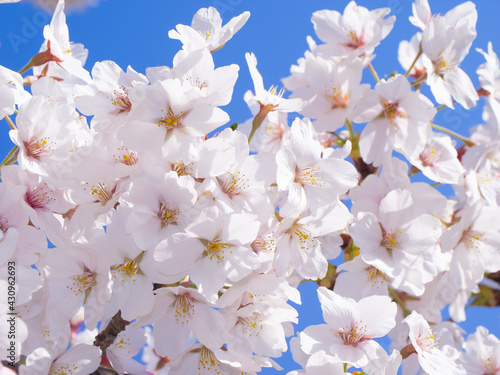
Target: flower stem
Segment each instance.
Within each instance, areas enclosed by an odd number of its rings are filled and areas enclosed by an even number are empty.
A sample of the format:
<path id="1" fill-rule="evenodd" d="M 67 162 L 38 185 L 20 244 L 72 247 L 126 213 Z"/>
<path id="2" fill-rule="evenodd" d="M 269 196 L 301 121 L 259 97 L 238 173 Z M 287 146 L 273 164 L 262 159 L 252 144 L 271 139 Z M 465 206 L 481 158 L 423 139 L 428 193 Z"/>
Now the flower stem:
<path id="1" fill-rule="evenodd" d="M 446 105 L 442 105 L 438 107 L 437 106 L 436 110 L 439 111 L 443 109 L 449 107 Z M 452 104 L 456 103 L 456 100 L 454 100 L 453 99 Z"/>
<path id="2" fill-rule="evenodd" d="M 405 359 L 411 355 L 412 354 L 417 352 L 412 344 L 408 344 L 408 345 L 401 349 L 400 352 L 402 359 Z"/>
<path id="3" fill-rule="evenodd" d="M 16 130 L 16 128 L 14 124 L 8 115 L 5 115 L 4 117 L 12 130 Z"/>
<path id="4" fill-rule="evenodd" d="M 346 119 L 345 123 L 346 127 L 349 132 L 349 140 L 350 138 L 351 142 L 355 142 L 354 141 L 356 137 L 355 134 L 353 130 L 352 122 L 350 120 Z"/>
<path id="5" fill-rule="evenodd" d="M 271 105 L 263 105 L 261 104 L 259 113 L 256 115 L 252 123 L 252 129 L 250 134 L 248 138 L 248 143 L 249 145 L 254 135 L 258 128 L 259 128 L 269 112 L 275 107 Z"/>
<path id="6" fill-rule="evenodd" d="M 409 84 L 412 86 L 419 84 L 423 82 L 427 79 L 427 75 L 425 73 L 423 76 L 412 82 Z"/>
<path id="7" fill-rule="evenodd" d="M 422 54 L 422 47 L 420 43 L 418 54 L 417 52 L 417 54 L 411 65 L 408 69 L 406 73 L 405 72 L 405 77 L 409 77 L 408 76 L 416 63 Z"/>
<path id="8" fill-rule="evenodd" d="M 373 67 L 371 63 L 370 64 L 369 62 L 368 67 L 374 78 L 377 83 L 380 82 L 380 79 L 378 75 Z"/>
<path id="9" fill-rule="evenodd" d="M 396 292 L 396 291 L 391 288 L 388 288 L 389 293 L 394 300 L 401 308 L 405 317 L 406 317 L 411 314 L 410 310 L 406 307 L 404 303 Z"/>
<path id="10" fill-rule="evenodd" d="M 444 127 L 435 124 L 431 124 L 431 127 L 437 130 L 439 130 L 448 134 L 462 141 L 466 145 L 470 147 L 472 147 L 476 145 L 476 143 L 469 139 L 463 136 Z"/>
<path id="11" fill-rule="evenodd" d="M 15 159 L 17 159 L 18 147 L 16 144 L 7 155 L 4 159 L 0 165 L 0 167 L 12 164 L 13 162 L 10 160 L 13 159 L 13 155 L 15 155 Z"/>

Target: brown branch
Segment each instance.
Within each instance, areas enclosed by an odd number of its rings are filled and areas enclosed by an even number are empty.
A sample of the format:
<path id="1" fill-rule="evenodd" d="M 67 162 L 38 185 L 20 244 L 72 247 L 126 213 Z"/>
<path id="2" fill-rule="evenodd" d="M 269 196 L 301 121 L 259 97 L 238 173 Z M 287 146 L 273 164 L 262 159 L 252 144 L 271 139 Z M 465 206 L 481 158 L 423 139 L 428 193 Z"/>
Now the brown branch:
<path id="1" fill-rule="evenodd" d="M 118 311 L 115 315 L 110 321 L 106 328 L 102 332 L 97 335 L 93 344 L 95 346 L 99 347 L 104 355 L 106 349 L 113 343 L 119 333 L 123 331 L 130 322 L 125 320 L 121 318 L 121 311 Z"/>

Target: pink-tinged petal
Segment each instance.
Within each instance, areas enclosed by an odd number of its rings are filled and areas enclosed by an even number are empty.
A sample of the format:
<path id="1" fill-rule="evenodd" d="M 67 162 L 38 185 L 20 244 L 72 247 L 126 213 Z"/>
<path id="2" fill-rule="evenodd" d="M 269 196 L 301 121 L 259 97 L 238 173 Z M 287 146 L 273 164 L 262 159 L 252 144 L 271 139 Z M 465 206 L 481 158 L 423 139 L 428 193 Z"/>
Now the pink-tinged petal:
<path id="1" fill-rule="evenodd" d="M 186 232 L 193 236 L 210 241 L 214 240 L 216 236 L 220 234 L 223 225 L 221 220 L 223 216 L 222 212 L 216 207 L 210 207 L 210 208 L 203 210 L 199 217 L 190 226 L 186 228 Z"/>
<path id="2" fill-rule="evenodd" d="M 320 324 L 307 327 L 304 331 L 299 334 L 300 340 L 301 349 L 307 354 L 312 354 L 321 350 L 323 350 L 330 354 L 330 347 L 332 342 L 335 335 L 327 324 Z"/>
<path id="3" fill-rule="evenodd" d="M 412 219 L 411 213 L 413 202 L 411 194 L 408 190 L 395 189 L 388 193 L 380 203 L 380 220 L 383 224 L 386 231 L 399 229 L 407 222 Z"/>
<path id="4" fill-rule="evenodd" d="M 215 303 L 218 297 L 218 292 L 225 284 L 227 276 L 224 267 L 224 263 L 215 257 L 205 256 L 196 263 L 192 268 L 190 275 L 191 280 L 196 284 L 200 293 L 210 302 Z"/>
<path id="5" fill-rule="evenodd" d="M 256 67 L 257 65 L 257 60 L 254 54 L 252 53 L 246 53 L 245 56 L 249 69 L 254 86 L 255 90 L 255 94 L 257 95 L 264 91 L 265 91 L 264 86 L 263 79 L 261 75 L 258 71 Z"/>
<path id="6" fill-rule="evenodd" d="M 444 83 L 447 87 L 450 93 L 455 99 L 458 103 L 462 105 L 464 108 L 469 109 L 475 106 L 479 98 L 475 88 L 471 80 L 467 74 L 460 68 L 456 68 L 444 76 Z"/>
<path id="7" fill-rule="evenodd" d="M 50 369 L 50 373 L 58 373 L 60 370 L 62 374 L 69 368 L 75 369 L 76 373 L 89 374 L 95 371 L 99 366 L 101 354 L 101 350 L 95 346 L 83 344 L 78 344 L 65 352 L 53 363 Z"/>
<path id="8" fill-rule="evenodd" d="M 368 340 L 360 342 L 355 346 L 351 345 L 347 345 L 343 342 L 337 342 L 331 345 L 330 350 L 331 354 L 336 354 L 343 362 L 347 362 L 351 364 L 356 367 L 363 367 L 369 362 L 370 358 L 376 355 L 376 353 L 380 347 L 380 344 L 372 340 Z"/>
<path id="9" fill-rule="evenodd" d="M 362 131 L 359 144 L 361 155 L 364 161 L 368 163 L 373 163 L 374 166 L 379 166 L 383 163 L 385 159 L 389 158 L 391 155 L 392 148 L 389 142 L 390 130 L 388 121 L 376 120 L 375 121 L 368 123 Z"/>
<path id="10" fill-rule="evenodd" d="M 220 108 L 211 106 L 207 104 L 199 104 L 195 106 L 183 120 L 183 126 L 189 128 L 190 133 L 194 136 L 203 136 L 209 133 L 228 122 L 230 118 L 228 114 Z"/>
<path id="11" fill-rule="evenodd" d="M 360 319 L 366 327 L 366 336 L 371 337 L 381 337 L 386 335 L 396 325 L 395 318 L 397 311 L 397 306 L 389 297 L 385 296 L 374 295 L 361 299 L 358 303 L 358 307 L 360 311 Z"/>
<path id="12" fill-rule="evenodd" d="M 351 325 L 353 319 L 353 315 L 356 308 L 356 302 L 352 299 L 343 297 L 330 290 L 329 290 L 324 287 L 320 287 L 318 290 L 318 295 L 321 305 L 325 322 L 329 325 L 331 329 L 340 329 Z"/>
<path id="13" fill-rule="evenodd" d="M 154 347 L 157 354 L 163 357 L 167 356 L 171 359 L 175 359 L 185 348 L 191 329 L 192 318 L 189 317 L 189 313 L 186 313 L 187 319 L 179 318 L 175 309 L 170 309 L 166 311 L 161 319 L 154 323 L 153 329 L 154 335 Z"/>
<path id="14" fill-rule="evenodd" d="M 198 341 L 207 347 L 215 350 L 221 347 L 224 342 L 224 333 L 227 332 L 225 321 L 219 311 L 216 310 L 203 303 L 194 303 L 193 307 L 192 330 Z"/>
<path id="15" fill-rule="evenodd" d="M 287 216 L 292 216 L 296 217 L 302 213 L 307 207 L 307 202 L 306 193 L 303 187 L 298 183 L 294 182 L 289 185 L 288 196 L 286 201 L 284 205 L 280 209 L 280 215 L 284 217 Z"/>
<path id="16" fill-rule="evenodd" d="M 277 172 L 276 173 L 276 181 L 279 189 L 284 191 L 289 189 L 289 185 L 293 182 L 295 178 L 296 160 L 295 156 L 293 152 L 290 148 L 284 147 L 279 150 L 276 155 Z"/>
<path id="17" fill-rule="evenodd" d="M 190 268 L 202 255 L 204 250 L 204 246 L 200 240 L 185 233 L 177 233 L 160 242 L 154 249 L 154 258 L 157 262 L 161 262 L 161 272 L 167 275 L 176 275 L 183 272 L 187 272 Z"/>
<path id="18" fill-rule="evenodd" d="M 298 168 L 302 169 L 306 167 L 311 167 L 317 163 L 321 156 L 321 145 L 317 139 L 317 135 L 310 121 L 297 118 L 292 124 L 290 140 L 291 146 L 296 158 Z"/>
<path id="19" fill-rule="evenodd" d="M 226 217 L 222 233 L 223 240 L 237 245 L 242 245 L 251 243 L 256 238 L 261 224 L 256 220 L 258 216 L 247 214 L 233 214 Z"/>

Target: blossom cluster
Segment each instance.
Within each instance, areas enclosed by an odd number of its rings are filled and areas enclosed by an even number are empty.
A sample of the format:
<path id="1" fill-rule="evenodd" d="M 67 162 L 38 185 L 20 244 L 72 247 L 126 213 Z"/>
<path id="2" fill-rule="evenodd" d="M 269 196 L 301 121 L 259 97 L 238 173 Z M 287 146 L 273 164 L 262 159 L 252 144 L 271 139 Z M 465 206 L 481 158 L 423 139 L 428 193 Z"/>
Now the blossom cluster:
<path id="1" fill-rule="evenodd" d="M 0 272 L 6 276 L 8 264 L 15 262 L 17 275 L 15 360 L 8 358 L 10 342 L 0 337 L 1 374 L 11 373 L 6 363 L 14 361 L 20 374 L 89 374 L 104 366 L 120 374 L 256 374 L 266 367 L 281 369 L 275 360 L 290 348 L 301 369 L 288 374 L 296 375 L 360 373 L 396 375 L 402 366 L 405 374 L 500 374 L 500 341 L 481 326 L 466 338 L 457 323 L 465 320 L 468 301 L 486 288 L 485 276 L 500 271 L 500 62 L 490 43 L 477 73 L 482 87 L 477 89 L 460 66 L 476 36 L 477 11 L 470 0 L 441 15 L 432 13 L 427 0 L 415 0 L 410 21 L 419 31 L 409 40 L 399 44 L 399 63 L 406 72 L 380 79 L 371 64 L 376 46 L 392 31 L 395 20 L 388 8 L 369 10 L 351 1 L 343 12 L 322 9 L 311 16 L 319 43 L 308 37 L 309 48 L 283 81 L 289 97 L 275 85 L 266 90 L 254 53 L 245 54 L 254 87 L 243 96 L 253 115 L 246 123 L 220 129 L 231 120 L 222 107 L 230 103 L 240 67 L 234 65 L 215 67 L 213 57 L 244 25 L 251 14 L 244 12 L 224 25 L 215 7 L 199 9 L 189 26 L 180 24 L 168 34 L 183 44 L 170 66 L 149 67 L 142 75 L 129 66 L 125 72 L 113 61 L 96 62 L 90 73 L 84 66 L 88 51 L 80 44 L 71 43 L 64 13 L 64 0 L 59 0 L 51 22 L 43 30 L 45 41 L 40 50 L 19 73 L 0 65 L 0 114 L 11 127 L 9 134 L 14 146 L 1 165 L 0 202 Z M 483 121 L 467 139 L 433 122 L 438 111 L 458 105 L 470 110 L 481 98 L 485 98 Z M 316 281 L 325 324 L 309 326 L 292 338 L 299 316 L 293 305 L 302 302 L 297 286 L 304 281 Z M 453 187 L 454 197 L 446 197 L 435 188 L 442 183 Z M 361 83 L 364 71 L 371 70 L 376 84 Z M 376 339 L 385 337 L 392 342 L 389 353 Z M 8 311 L 0 311 L 0 327 L 6 325 Z M 443 320 L 442 311 L 448 306 L 451 319 Z M 0 289 L 7 290 L 7 280 L 0 279 Z"/>

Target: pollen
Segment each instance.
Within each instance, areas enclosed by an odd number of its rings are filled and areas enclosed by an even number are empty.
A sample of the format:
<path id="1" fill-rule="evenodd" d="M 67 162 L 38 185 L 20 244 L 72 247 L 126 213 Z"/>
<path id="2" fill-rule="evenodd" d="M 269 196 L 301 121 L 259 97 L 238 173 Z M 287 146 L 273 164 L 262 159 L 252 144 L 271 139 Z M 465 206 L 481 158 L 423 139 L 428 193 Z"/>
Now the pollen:
<path id="1" fill-rule="evenodd" d="M 484 235 L 484 233 L 469 229 L 470 230 L 465 231 L 463 235 L 461 240 L 469 250 L 478 250 L 482 243 L 482 238 Z"/>
<path id="2" fill-rule="evenodd" d="M 128 90 L 124 86 L 120 86 L 118 89 L 113 91 L 113 97 L 112 102 L 111 100 L 113 106 L 117 107 L 116 115 L 117 114 L 126 113 L 130 111 L 132 106 L 132 104 L 128 96 Z"/>
<path id="3" fill-rule="evenodd" d="M 174 316 L 177 323 L 183 325 L 188 323 L 189 321 L 190 314 L 194 312 L 193 308 L 192 299 L 189 295 L 177 295 L 175 302 L 175 311 Z"/>
<path id="4" fill-rule="evenodd" d="M 116 163 L 121 163 L 130 166 L 137 164 L 138 160 L 138 157 L 136 153 L 123 146 L 119 148 L 118 148 L 116 153 L 112 155 L 114 158 Z"/>
<path id="5" fill-rule="evenodd" d="M 442 53 L 436 62 L 434 62 L 435 73 L 441 77 L 446 73 L 450 72 L 456 69 L 458 65 L 455 61 L 455 59 L 448 53 Z"/>
<path id="6" fill-rule="evenodd" d="M 224 260 L 227 250 L 231 248 L 231 244 L 223 242 L 222 241 L 222 240 L 218 238 L 212 242 L 210 242 L 206 245 L 205 250 L 203 255 L 205 256 L 209 256 L 211 261 L 214 257 L 217 261 L 217 263 L 219 263 Z M 230 253 L 232 253 L 232 250 L 230 250 Z"/>
<path id="7" fill-rule="evenodd" d="M 370 338 L 365 337 L 366 330 L 366 326 L 360 321 L 354 321 L 349 325 L 337 331 L 338 334 L 344 342 L 345 345 L 350 345 L 357 348 L 357 344 L 362 341 L 368 340 Z"/>
<path id="8" fill-rule="evenodd" d="M 175 171 L 179 177 L 182 176 L 190 175 L 193 171 L 192 167 L 180 161 L 169 162 L 172 171 Z"/>
<path id="9" fill-rule="evenodd" d="M 239 171 L 234 173 L 228 172 L 225 180 L 217 178 L 217 180 L 223 192 L 228 195 L 231 199 L 235 196 L 240 195 L 250 186 L 248 177 L 247 179 L 245 175 Z"/>
<path id="10" fill-rule="evenodd" d="M 131 353 L 131 349 L 132 345 L 130 339 L 121 334 L 120 333 L 113 344 L 113 347 L 118 350 L 123 351 L 127 351 L 125 352 Z"/>
<path id="11" fill-rule="evenodd" d="M 47 184 L 42 186 L 36 187 L 32 190 L 27 191 L 24 197 L 26 203 L 34 209 L 37 210 L 41 209 L 45 209 L 49 203 L 55 200 L 55 199 L 51 197 L 46 189 L 48 189 Z"/>
<path id="12" fill-rule="evenodd" d="M 400 239 L 401 231 L 399 230 L 392 231 L 394 230 L 385 231 L 382 227 L 382 230 L 383 238 L 381 242 L 381 246 L 385 247 L 388 252 L 392 254 L 392 251 L 397 250 L 400 248 L 401 244 Z"/>
<path id="13" fill-rule="evenodd" d="M 252 336 L 258 337 L 260 334 L 263 328 L 263 320 L 256 316 L 248 316 L 246 317 L 239 317 L 238 319 L 238 323 L 241 324 L 246 333 L 249 337 Z"/>
<path id="14" fill-rule="evenodd" d="M 83 273 L 75 276 L 71 279 L 73 280 L 71 284 L 67 286 L 67 290 L 68 289 L 76 295 L 78 296 L 82 294 L 87 294 L 87 291 L 90 291 L 93 286 L 96 285 L 96 274 L 85 267 Z"/>
<path id="15" fill-rule="evenodd" d="M 114 189 L 109 189 L 106 183 L 97 183 L 92 185 L 88 188 L 84 188 L 85 191 L 89 191 L 91 195 L 95 197 L 97 199 L 96 202 L 100 202 L 104 207 L 107 203 L 107 202 L 111 200 L 115 191 L 116 187 L 112 188 Z M 86 183 L 87 187 L 90 184 Z"/>
<path id="16" fill-rule="evenodd" d="M 77 366 L 70 364 L 64 363 L 62 364 L 56 364 L 51 367 L 48 375 L 70 375 L 80 373 L 80 371 Z"/>
<path id="17" fill-rule="evenodd" d="M 324 185 L 322 172 L 319 168 L 315 167 L 307 167 L 309 168 L 300 169 L 296 168 L 296 176 L 295 181 L 301 184 L 302 186 L 307 185 L 318 187 Z"/>
<path id="18" fill-rule="evenodd" d="M 383 272 L 372 266 L 369 266 L 366 271 L 367 275 L 367 280 L 371 287 L 376 287 L 377 289 L 386 282 L 387 282 L 387 278 Z"/>
<path id="19" fill-rule="evenodd" d="M 286 90 L 285 88 L 281 88 L 278 92 L 278 87 L 279 86 L 273 85 L 269 88 L 268 92 L 272 95 L 274 95 L 280 98 L 282 98 Z"/>
<path id="20" fill-rule="evenodd" d="M 28 142 L 23 143 L 25 144 L 27 155 L 34 158 L 38 160 L 40 156 L 42 156 L 54 151 L 54 147 L 56 143 L 50 140 L 50 137 L 45 137 L 41 138 L 35 138 Z"/>
<path id="21" fill-rule="evenodd" d="M 161 221 L 162 222 L 161 227 L 162 229 L 167 226 L 171 224 L 177 224 L 177 220 L 180 212 L 178 208 L 168 202 L 165 202 L 161 201 L 158 213 L 158 217 Z"/>
<path id="22" fill-rule="evenodd" d="M 296 223 L 286 232 L 289 233 L 296 242 L 298 244 L 299 250 L 304 251 L 312 251 L 319 244 L 315 236 L 308 230 L 301 225 Z"/>
<path id="23" fill-rule="evenodd" d="M 258 253 L 262 252 L 273 253 L 276 251 L 276 242 L 275 238 L 271 233 L 270 235 L 266 235 L 264 236 L 258 235 L 258 237 L 252 242 L 251 246 L 253 251 L 258 254 Z"/>
<path id="24" fill-rule="evenodd" d="M 161 109 L 162 115 L 158 121 L 158 126 L 161 127 L 165 127 L 167 131 L 168 131 L 181 126 L 184 115 L 182 111 L 178 114 L 179 115 L 173 113 L 173 112 L 169 107 L 168 111 L 162 110 Z"/>
<path id="25" fill-rule="evenodd" d="M 419 347 L 424 351 L 429 351 L 435 348 L 439 347 L 439 341 L 437 337 L 436 338 L 436 333 L 432 331 L 433 330 L 429 328 L 429 330 L 425 333 L 426 334 L 416 338 L 416 342 Z"/>
<path id="26" fill-rule="evenodd" d="M 198 360 L 198 375 L 205 374 L 221 374 L 220 367 L 220 363 L 215 356 L 213 352 L 204 346 L 200 350 Z"/>
<path id="27" fill-rule="evenodd" d="M 139 270 L 138 264 L 134 260 L 122 264 L 116 265 L 111 267 L 111 272 L 114 279 L 120 279 L 121 283 L 123 283 L 128 279 L 134 282 L 136 281 L 136 275 L 138 274 Z"/>

